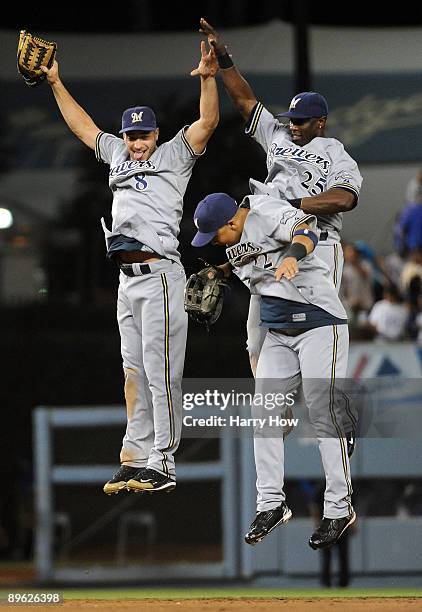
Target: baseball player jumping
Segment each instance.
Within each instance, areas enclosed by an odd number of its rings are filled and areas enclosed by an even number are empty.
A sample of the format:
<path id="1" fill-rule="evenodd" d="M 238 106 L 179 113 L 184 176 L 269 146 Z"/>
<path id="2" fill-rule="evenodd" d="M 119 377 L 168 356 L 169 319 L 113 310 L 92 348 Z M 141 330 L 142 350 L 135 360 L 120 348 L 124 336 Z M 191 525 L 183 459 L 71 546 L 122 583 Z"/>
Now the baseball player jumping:
<path id="1" fill-rule="evenodd" d="M 293 97 L 288 111 L 278 116 L 289 118 L 289 125 L 282 125 L 257 99 L 248 82 L 240 74 L 219 35 L 209 23 L 201 18 L 200 31 L 207 35 L 208 41 L 215 49 L 224 85 L 234 105 L 246 122 L 245 133 L 256 140 L 266 152 L 268 174 L 264 184 L 251 179 L 251 190 L 258 188 L 264 193 L 287 200 L 295 207 L 307 213 L 316 215 L 320 235 L 316 254 L 329 266 L 335 287 L 339 291 L 343 265 L 343 256 L 340 240 L 340 233 L 342 225 L 342 213 L 352 210 L 357 204 L 362 179 L 355 161 L 348 155 L 343 146 L 337 139 L 323 137 L 329 109 L 325 98 L 317 92 L 302 92 Z M 259 324 L 259 296 L 252 295 L 247 325 L 249 358 L 254 373 L 266 331 Z"/>
<path id="2" fill-rule="evenodd" d="M 349 343 L 347 317 L 331 279 L 328 267 L 313 252 L 318 242 L 317 217 L 293 206 L 287 201 L 264 194 L 256 193 L 245 198 L 239 208 L 234 200 L 225 194 L 212 194 L 199 203 L 194 214 L 194 222 L 198 231 L 191 244 L 199 247 L 210 243 L 227 247 L 226 255 L 236 274 L 249 288 L 252 294 L 260 297 L 260 323 L 267 331 L 257 365 L 256 391 L 262 398 L 267 391 L 291 392 L 301 383 L 311 422 L 315 430 L 326 478 L 323 519 L 308 542 L 313 549 L 327 548 L 336 542 L 356 518 L 351 502 L 352 487 L 346 439 L 343 426 L 347 397 L 342 390 L 342 381 L 346 376 Z M 254 451 L 257 475 L 257 513 L 245 538 L 246 543 L 253 545 L 259 542 L 277 526 L 289 520 L 293 514 L 285 502 L 284 485 L 284 436 L 267 427 L 264 431 L 254 428 Z M 252 417 L 263 417 L 263 406 L 252 404 Z"/>
<path id="3" fill-rule="evenodd" d="M 153 110 L 145 106 L 138 106 L 124 110 L 122 118 L 121 138 L 102 132 L 73 98 L 60 80 L 57 61 L 50 69 L 43 68 L 65 122 L 73 133 L 96 154 L 96 159 L 110 165 L 109 183 L 113 196 L 111 231 L 102 222 L 107 248 L 107 256 L 115 261 L 120 269 L 117 312 L 124 372 L 127 413 L 127 426 L 120 455 L 121 467 L 104 486 L 104 493 L 112 494 L 124 489 L 132 491 L 171 491 L 176 487 L 174 454 L 180 442 L 182 418 L 181 386 L 187 333 L 187 317 L 183 305 L 185 277 L 178 250 L 178 236 L 183 206 L 183 199 L 195 162 L 205 152 L 205 148 L 219 121 L 218 96 L 215 77 L 218 68 L 213 50 L 207 51 L 205 41 L 201 45 L 201 57 L 198 67 L 190 75 L 200 77 L 201 87 L 199 119 L 179 131 L 173 139 L 158 146 L 159 131 Z"/>

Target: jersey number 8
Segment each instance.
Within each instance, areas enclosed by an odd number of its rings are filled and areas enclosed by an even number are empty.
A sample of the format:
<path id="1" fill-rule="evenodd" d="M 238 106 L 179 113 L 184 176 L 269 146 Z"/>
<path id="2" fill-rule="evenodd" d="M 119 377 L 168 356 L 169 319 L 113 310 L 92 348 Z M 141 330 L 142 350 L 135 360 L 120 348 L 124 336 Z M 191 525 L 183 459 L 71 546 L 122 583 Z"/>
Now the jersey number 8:
<path id="1" fill-rule="evenodd" d="M 145 172 L 134 176 L 136 183 L 135 187 L 136 189 L 141 191 L 146 189 L 148 185 L 146 180 L 145 179 Z"/>

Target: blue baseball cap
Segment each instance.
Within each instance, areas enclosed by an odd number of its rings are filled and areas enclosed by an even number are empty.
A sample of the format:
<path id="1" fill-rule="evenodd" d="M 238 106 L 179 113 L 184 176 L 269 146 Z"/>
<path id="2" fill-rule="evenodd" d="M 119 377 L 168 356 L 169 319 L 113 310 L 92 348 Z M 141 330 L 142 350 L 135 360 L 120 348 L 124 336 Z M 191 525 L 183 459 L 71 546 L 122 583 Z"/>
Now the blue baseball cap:
<path id="1" fill-rule="evenodd" d="M 290 104 L 289 110 L 287 112 L 277 115 L 277 117 L 283 117 L 303 119 L 310 118 L 328 116 L 328 105 L 326 99 L 321 94 L 314 92 L 303 92 L 294 96 Z"/>
<path id="2" fill-rule="evenodd" d="M 224 193 L 211 193 L 199 202 L 194 213 L 194 223 L 198 231 L 191 243 L 194 247 L 201 247 L 207 245 L 216 235 L 218 230 L 226 224 L 236 214 L 238 207 L 236 201 L 228 195 Z"/>
<path id="3" fill-rule="evenodd" d="M 154 112 L 151 108 L 144 106 L 138 106 L 126 109 L 123 113 L 122 118 L 122 128 L 119 133 L 123 133 L 133 131 L 140 131 L 149 132 L 154 131 L 157 127 L 156 117 Z"/>

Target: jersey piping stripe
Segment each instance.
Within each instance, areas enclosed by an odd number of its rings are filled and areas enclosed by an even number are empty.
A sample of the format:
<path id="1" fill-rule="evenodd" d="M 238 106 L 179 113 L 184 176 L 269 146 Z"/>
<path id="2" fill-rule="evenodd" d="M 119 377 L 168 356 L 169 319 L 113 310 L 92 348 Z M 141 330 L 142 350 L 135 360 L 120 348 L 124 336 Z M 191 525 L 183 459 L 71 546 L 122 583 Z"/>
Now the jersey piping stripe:
<path id="1" fill-rule="evenodd" d="M 334 410 L 335 388 L 335 376 L 337 355 L 338 343 L 338 335 L 337 326 L 333 324 L 333 336 L 334 334 L 331 376 L 329 408 L 332 422 L 337 432 L 340 444 L 342 458 L 342 462 L 345 479 L 349 497 L 352 493 L 352 488 L 348 473 L 347 452 L 342 432 L 337 423 Z M 347 501 L 349 509 L 349 514 L 351 514 L 352 510 L 351 502 Z"/>
<path id="2" fill-rule="evenodd" d="M 181 134 L 182 142 L 184 143 L 192 157 L 197 157 L 201 155 L 202 155 L 202 153 L 200 154 L 196 153 L 186 138 L 185 134 L 185 130 L 183 130 Z"/>
<path id="3" fill-rule="evenodd" d="M 101 156 L 99 145 L 101 137 L 103 136 L 104 132 L 103 133 L 102 131 L 97 134 L 95 146 L 95 154 L 97 161 L 99 161 L 104 162 L 104 161 Z"/>
<path id="4" fill-rule="evenodd" d="M 299 219 L 294 225 L 291 230 L 290 235 L 290 241 L 292 241 L 294 232 L 298 226 L 304 223 L 307 223 L 307 221 L 316 219 L 314 215 L 305 215 L 305 216 Z"/>
<path id="5" fill-rule="evenodd" d="M 247 119 L 244 126 L 244 130 L 245 134 L 248 134 L 249 130 L 250 130 L 253 119 L 255 115 L 255 113 L 260 103 L 259 104 L 258 100 L 251 110 Z"/>
<path id="6" fill-rule="evenodd" d="M 250 127 L 245 130 L 246 135 L 254 136 L 256 130 L 259 122 L 260 117 L 262 113 L 264 107 L 262 103 L 258 103 L 251 121 Z"/>
<path id="7" fill-rule="evenodd" d="M 167 477 L 169 477 L 169 473 L 167 463 L 167 456 L 165 452 L 163 452 L 163 458 L 162 463 L 163 471 Z"/>
<path id="8" fill-rule="evenodd" d="M 349 399 L 347 395 L 345 395 L 346 407 L 346 412 L 348 416 L 355 431 L 357 430 L 357 420 L 353 414 L 351 409 L 350 407 L 350 403 Z"/>
<path id="9" fill-rule="evenodd" d="M 334 406 L 335 376 L 338 342 L 338 335 L 337 326 L 333 324 L 333 330 L 334 338 L 331 376 L 330 393 L 330 399 L 329 408 L 332 421 L 336 429 L 340 444 L 342 458 L 342 462 L 344 474 L 348 492 L 348 496 L 352 494 L 352 488 L 348 473 L 347 456 L 347 451 L 342 432 L 337 423 L 333 406 Z M 349 515 L 353 511 L 350 502 L 347 502 L 349 509 Z"/>
<path id="10" fill-rule="evenodd" d="M 171 392 L 170 377 L 169 333 L 169 312 L 168 289 L 167 281 L 165 273 L 161 273 L 161 279 L 163 288 L 164 304 L 165 334 L 164 333 L 165 375 L 165 381 L 169 418 L 170 440 L 168 446 L 163 449 L 164 461 L 166 462 L 167 458 L 164 452 L 170 450 L 174 444 L 175 438 L 174 414 L 172 396 Z"/>
<path id="11" fill-rule="evenodd" d="M 349 184 L 337 183 L 332 185 L 331 184 L 330 188 L 339 188 L 344 189 L 353 193 L 358 199 L 359 193 L 359 191 L 355 188 Z"/>
<path id="12" fill-rule="evenodd" d="M 336 244 L 332 246 L 334 246 L 334 262 L 333 279 L 334 285 L 337 289 L 338 277 L 338 245 Z"/>

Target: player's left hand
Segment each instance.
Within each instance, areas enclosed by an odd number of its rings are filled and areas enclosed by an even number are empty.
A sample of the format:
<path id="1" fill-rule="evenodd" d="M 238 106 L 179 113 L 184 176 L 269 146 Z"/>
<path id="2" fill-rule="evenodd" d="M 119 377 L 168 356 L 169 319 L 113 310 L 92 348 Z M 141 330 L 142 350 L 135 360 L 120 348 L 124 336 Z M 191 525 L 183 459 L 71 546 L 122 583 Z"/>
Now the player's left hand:
<path id="1" fill-rule="evenodd" d="M 200 76 L 204 78 L 214 77 L 218 71 L 219 68 L 217 59 L 214 51 L 211 47 L 208 52 L 205 41 L 201 41 L 201 58 L 198 67 L 190 72 L 191 76 Z"/>
<path id="2" fill-rule="evenodd" d="M 299 270 L 297 259 L 293 257 L 286 257 L 282 262 L 276 270 L 275 275 L 276 280 L 280 281 L 282 277 L 284 277 L 289 280 L 295 277 Z"/>
<path id="3" fill-rule="evenodd" d="M 54 85 L 55 84 L 60 80 L 59 73 L 58 63 L 57 60 L 54 60 L 53 64 L 50 69 L 44 66 L 41 66 L 40 70 L 46 74 L 47 81 L 50 85 Z"/>
<path id="4" fill-rule="evenodd" d="M 215 50 L 217 55 L 224 55 L 227 51 L 227 47 L 223 42 L 218 32 L 214 29 L 212 25 L 207 22 L 204 18 L 200 18 L 200 27 L 199 31 L 207 36 L 209 45 Z"/>

